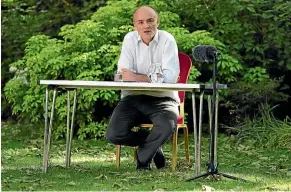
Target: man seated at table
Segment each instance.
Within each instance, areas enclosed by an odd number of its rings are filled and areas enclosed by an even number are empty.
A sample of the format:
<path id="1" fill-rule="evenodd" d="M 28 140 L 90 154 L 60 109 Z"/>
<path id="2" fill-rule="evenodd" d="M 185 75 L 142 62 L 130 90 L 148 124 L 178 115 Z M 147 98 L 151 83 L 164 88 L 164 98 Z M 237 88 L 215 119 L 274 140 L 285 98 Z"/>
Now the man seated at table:
<path id="1" fill-rule="evenodd" d="M 137 161 L 136 168 L 139 170 L 150 170 L 150 164 L 153 159 L 157 169 L 165 167 L 165 158 L 161 147 L 171 136 L 176 127 L 176 123 L 179 113 L 178 109 L 179 103 L 178 91 L 122 91 L 121 99 L 114 110 L 110 120 L 106 134 L 107 139 L 114 144 L 118 145 L 137 146 Z M 118 63 L 118 70 L 121 75 L 123 81 L 151 82 L 148 73 L 152 64 L 156 63 L 160 63 L 162 67 L 163 79 L 163 83 L 176 83 L 180 72 L 178 56 L 178 50 L 176 42 L 173 36 L 166 31 L 158 30 L 159 20 L 156 10 L 149 6 L 143 6 L 136 9 L 133 15 L 133 22 L 135 31 L 129 32 L 124 38 L 120 57 Z M 154 125 L 150 132 L 143 131 L 133 132 L 131 128 L 145 122 L 146 118 Z"/>

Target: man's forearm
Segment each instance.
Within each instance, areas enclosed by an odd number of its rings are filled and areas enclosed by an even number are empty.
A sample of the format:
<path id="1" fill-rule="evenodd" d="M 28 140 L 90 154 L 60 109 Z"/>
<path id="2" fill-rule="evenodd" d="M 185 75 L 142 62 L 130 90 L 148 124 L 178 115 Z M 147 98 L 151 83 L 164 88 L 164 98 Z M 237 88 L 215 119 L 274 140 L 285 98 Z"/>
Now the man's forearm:
<path id="1" fill-rule="evenodd" d="M 136 73 L 136 81 L 139 82 L 151 82 L 148 76 L 143 74 Z"/>

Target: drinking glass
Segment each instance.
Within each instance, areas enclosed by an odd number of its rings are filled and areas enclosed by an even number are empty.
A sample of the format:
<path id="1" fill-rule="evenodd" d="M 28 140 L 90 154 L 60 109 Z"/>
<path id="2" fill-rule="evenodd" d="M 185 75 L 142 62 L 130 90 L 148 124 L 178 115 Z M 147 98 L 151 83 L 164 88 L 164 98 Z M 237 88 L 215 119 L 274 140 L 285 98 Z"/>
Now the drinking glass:
<path id="1" fill-rule="evenodd" d="M 122 73 L 120 72 L 116 72 L 114 76 L 114 81 L 118 82 L 122 82 L 123 81 L 122 78 Z"/>
<path id="2" fill-rule="evenodd" d="M 162 83 L 164 81 L 163 70 L 162 72 L 162 67 L 161 63 L 154 63 L 156 64 L 152 64 L 149 70 L 149 75 L 151 82 L 156 83 Z"/>

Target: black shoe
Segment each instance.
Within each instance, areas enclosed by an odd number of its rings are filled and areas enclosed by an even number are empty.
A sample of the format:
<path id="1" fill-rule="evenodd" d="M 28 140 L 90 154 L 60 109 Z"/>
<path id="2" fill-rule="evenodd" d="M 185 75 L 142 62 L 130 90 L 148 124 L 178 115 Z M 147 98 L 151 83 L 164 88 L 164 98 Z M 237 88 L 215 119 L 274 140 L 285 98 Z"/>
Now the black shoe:
<path id="1" fill-rule="evenodd" d="M 150 163 L 146 163 L 146 164 L 139 162 L 139 161 L 137 158 L 136 165 L 136 170 L 141 171 L 150 171 L 151 170 Z"/>
<path id="2" fill-rule="evenodd" d="M 161 168 L 165 167 L 166 162 L 165 157 L 163 152 L 162 147 L 159 147 L 153 159 L 155 164 L 157 168 L 157 169 L 161 169 Z"/>

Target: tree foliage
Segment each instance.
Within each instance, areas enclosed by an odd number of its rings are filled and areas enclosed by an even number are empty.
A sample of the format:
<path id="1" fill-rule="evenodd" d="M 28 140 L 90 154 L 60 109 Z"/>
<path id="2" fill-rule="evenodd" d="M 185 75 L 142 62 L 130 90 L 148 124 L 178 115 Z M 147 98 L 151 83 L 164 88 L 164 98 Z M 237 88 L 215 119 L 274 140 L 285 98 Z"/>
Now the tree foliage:
<path id="1" fill-rule="evenodd" d="M 291 28 L 291 2 L 282 0 L 275 1 L 263 0 L 250 1 L 244 0 L 231 0 L 227 1 L 221 0 L 182 0 L 184 1 L 174 0 L 173 6 L 176 11 L 181 17 L 184 25 L 191 31 L 201 30 L 201 29 L 209 31 L 214 38 L 224 43 L 227 53 L 235 57 L 239 62 L 243 64 L 239 76 L 235 77 L 240 80 L 237 85 L 231 85 L 231 87 L 240 87 L 243 92 L 248 92 L 260 94 L 263 88 L 270 94 L 269 98 L 273 98 L 272 104 L 278 102 L 275 95 L 282 94 L 286 94 L 291 95 L 290 84 L 288 77 L 291 73 L 291 52 L 290 48 Z M 243 108 L 253 106 L 252 98 L 242 105 L 238 106 Z M 289 105 L 285 96 L 285 103 L 287 114 L 291 115 L 289 108 L 291 103 L 289 96 Z M 232 95 L 231 100 L 237 101 L 241 99 L 234 91 L 230 93 Z M 225 68 L 218 73 L 222 75 L 225 73 L 224 69 L 227 68 L 230 70 L 234 67 L 224 62 Z M 251 86 L 239 86 L 246 83 Z M 276 79 L 281 79 L 279 84 Z M 259 108 L 253 108 L 254 111 Z M 261 86 L 260 90 L 257 86 Z M 274 81 L 269 79 L 275 79 Z"/>
<path id="2" fill-rule="evenodd" d="M 13 114 L 18 115 L 24 118 L 29 118 L 33 123 L 43 119 L 44 111 L 44 97 L 45 87 L 37 84 L 37 80 L 44 79 L 89 80 L 112 80 L 120 52 L 121 45 L 123 38 L 127 32 L 133 30 L 132 23 L 132 14 L 137 5 L 135 0 L 124 0 L 120 1 L 109 1 L 107 6 L 101 8 L 88 20 L 84 20 L 78 23 L 63 26 L 58 36 L 62 38 L 54 38 L 44 35 L 37 35 L 30 38 L 26 43 L 25 54 L 23 58 L 12 64 L 12 66 L 16 67 L 23 72 L 8 82 L 5 88 L 5 94 L 10 96 L 7 98 L 13 107 Z M 76 121 L 78 126 L 80 127 L 78 132 L 79 138 L 84 138 L 88 135 L 95 137 L 100 137 L 106 127 L 106 119 L 96 119 L 92 114 L 95 110 L 95 103 L 97 99 L 102 102 L 101 110 L 107 107 L 114 106 L 119 98 L 118 92 L 109 90 L 97 90 L 79 89 L 78 94 L 77 114 Z M 223 44 L 211 37 L 210 33 L 202 30 L 191 33 L 186 29 L 178 25 L 181 21 L 179 15 L 167 10 L 167 3 L 160 1 L 151 1 L 151 5 L 158 9 L 161 20 L 161 28 L 170 32 L 175 36 L 180 50 L 185 52 L 190 53 L 193 46 L 200 44 L 212 44 L 217 46 L 223 53 L 225 49 Z M 56 112 L 57 136 L 62 136 L 65 130 L 66 106 L 66 91 L 61 91 L 58 96 L 56 102 Z M 232 71 L 226 68 L 223 75 L 219 78 L 221 82 L 231 82 L 235 80 L 235 75 L 241 68 L 241 64 L 236 60 L 225 53 L 225 63 L 233 67 Z M 196 67 L 192 66 L 190 82 L 194 82 L 200 74 Z M 218 67 L 223 69 L 223 64 Z"/>
<path id="3" fill-rule="evenodd" d="M 16 19 L 24 19 L 19 29 L 24 32 L 18 37 L 16 32 L 11 34 L 3 32 L 7 54 L 15 50 L 8 44 L 13 40 L 21 39 L 21 43 L 26 42 L 25 47 L 19 47 L 18 55 L 14 57 L 9 54 L 7 62 L 18 69 L 13 79 L 8 82 L 5 88 L 5 95 L 12 107 L 12 113 L 21 119 L 26 118 L 33 122 L 42 121 L 44 114 L 44 97 L 45 87 L 37 84 L 37 80 L 44 79 L 89 80 L 112 80 L 120 52 L 122 40 L 126 33 L 133 30 L 132 23 L 132 15 L 135 8 L 141 5 L 148 4 L 157 9 L 160 19 L 160 28 L 173 34 L 177 42 L 179 50 L 192 56 L 192 47 L 201 44 L 207 44 L 216 46 L 223 56 L 218 64 L 218 82 L 230 84 L 237 82 L 233 87 L 239 87 L 231 92 L 232 98 L 226 97 L 232 101 L 240 100 L 247 107 L 258 106 L 251 99 L 247 101 L 241 100 L 242 93 L 249 92 L 258 97 L 254 101 L 260 100 L 261 93 L 273 95 L 267 97 L 269 101 L 276 101 L 286 99 L 286 95 L 277 94 L 279 83 L 270 79 L 274 77 L 279 77 L 281 73 L 273 74 L 274 69 L 281 72 L 290 69 L 290 41 L 285 39 L 290 39 L 290 2 L 281 0 L 277 1 L 260 0 L 256 1 L 235 0 L 225 1 L 176 0 L 172 1 L 160 0 L 129 0 L 109 1 L 88 19 L 92 6 L 105 1 L 58 1 L 57 6 L 53 6 L 50 1 L 40 1 L 35 5 L 34 1 L 27 0 L 25 10 L 21 1 L 14 1 L 6 1 L 5 18 L 2 22 L 8 30 L 17 28 L 17 24 L 22 22 Z M 88 136 L 101 137 L 104 133 L 108 117 L 103 112 L 108 108 L 112 108 L 119 99 L 119 91 L 80 89 L 78 93 L 77 116 L 78 136 L 82 139 Z M 62 137 L 65 131 L 66 105 L 66 92 L 61 89 L 56 102 L 56 132 L 58 137 Z M 194 61 L 188 82 L 205 82 L 211 80 L 204 71 L 212 71 L 212 65 L 203 66 Z M 17 7 L 11 7 L 8 2 L 12 2 L 29 13 L 22 14 Z M 9 15 L 14 19 L 14 25 L 9 24 Z M 232 103 L 233 108 L 239 110 L 240 106 Z M 60 31 L 52 30 L 57 26 L 61 27 Z M 270 86 L 264 88 L 267 81 Z M 26 17 L 19 17 L 19 15 L 29 15 Z M 50 18 L 48 23 L 44 18 Z M 29 26 L 27 31 L 22 29 Z M 95 114 L 102 114 L 99 118 Z M 20 53 L 24 48 L 24 54 Z"/>
<path id="4" fill-rule="evenodd" d="M 37 0 L 39 1 L 31 0 L 3 0 L 1 3 L 1 46 L 2 50 L 1 61 L 1 87 L 3 88 L 9 79 L 13 77 L 13 72 L 9 72 L 9 64 L 21 59 L 24 55 L 25 44 L 30 37 L 39 34 L 44 34 L 53 37 L 57 37 L 60 27 L 66 24 L 76 23 L 83 19 L 89 18 L 101 5 L 105 4 L 105 0 L 86 0 L 82 1 L 74 0 Z M 2 99 L 1 114 L 2 118 L 6 118 L 10 115 L 9 106 L 6 102 L 6 99 L 2 93 L 1 98 Z"/>
<path id="5" fill-rule="evenodd" d="M 218 0 L 203 1 L 197 0 L 187 0 L 181 1 L 177 0 L 172 4 L 179 9 L 176 11 L 184 19 L 184 24 L 192 30 L 197 30 L 204 29 L 209 31 L 217 39 L 223 42 L 226 46 L 228 50 L 232 55 L 236 55 L 247 67 L 261 66 L 270 69 L 273 65 L 291 70 L 291 59 L 289 56 L 291 53 L 290 47 L 291 29 L 290 17 L 291 13 L 291 2 L 282 0 L 275 1 L 263 0 L 252 1 L 242 0 L 228 0 L 230 1 Z"/>

